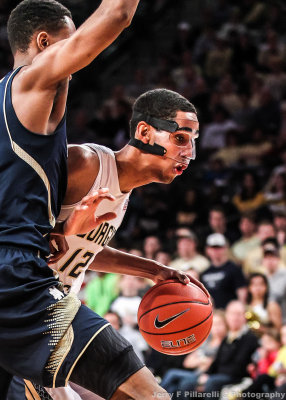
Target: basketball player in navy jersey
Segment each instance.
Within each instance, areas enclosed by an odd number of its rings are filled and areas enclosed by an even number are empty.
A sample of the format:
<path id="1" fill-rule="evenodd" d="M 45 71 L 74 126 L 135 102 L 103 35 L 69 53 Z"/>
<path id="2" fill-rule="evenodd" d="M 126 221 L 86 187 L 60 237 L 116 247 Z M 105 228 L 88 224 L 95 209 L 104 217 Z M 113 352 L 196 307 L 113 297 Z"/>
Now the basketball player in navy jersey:
<path id="1" fill-rule="evenodd" d="M 153 182 L 169 183 L 186 169 L 191 161 L 195 156 L 195 140 L 198 135 L 199 124 L 194 106 L 177 93 L 164 89 L 158 89 L 147 92 L 138 98 L 134 105 L 131 123 L 131 139 L 128 145 L 116 153 L 106 147 L 93 144 L 73 145 L 69 147 L 68 168 L 69 172 L 67 193 L 61 211 L 59 219 L 64 221 L 73 211 L 83 197 L 102 187 L 109 187 L 110 192 L 113 196 L 113 201 L 104 200 L 97 206 L 96 215 L 113 213 L 114 217 L 109 221 L 105 221 L 97 228 L 86 234 L 66 237 L 69 249 L 63 258 L 50 267 L 57 271 L 67 291 L 79 292 L 87 267 L 99 271 L 120 273 L 146 277 L 156 282 L 171 277 L 177 278 L 182 281 L 186 276 L 173 269 L 162 265 L 154 261 L 134 256 L 111 248 L 106 246 L 116 232 L 124 216 L 132 189 Z M 77 398 L 70 387 L 66 388 L 45 389 L 54 400 L 62 398 Z M 95 398 L 92 394 L 77 388 L 83 399 L 93 400 Z M 19 392 L 21 383 L 14 383 L 13 396 L 7 400 L 21 400 L 14 394 L 18 387 Z M 204 290 L 203 286 L 196 280 L 189 278 Z"/>

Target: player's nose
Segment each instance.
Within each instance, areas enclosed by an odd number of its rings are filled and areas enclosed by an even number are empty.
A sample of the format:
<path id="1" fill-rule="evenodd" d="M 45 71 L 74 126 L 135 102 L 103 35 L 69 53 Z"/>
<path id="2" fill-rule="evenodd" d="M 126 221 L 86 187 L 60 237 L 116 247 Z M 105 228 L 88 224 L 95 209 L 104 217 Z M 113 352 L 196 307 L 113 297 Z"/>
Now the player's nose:
<path id="1" fill-rule="evenodd" d="M 195 146 L 192 140 L 190 140 L 188 144 L 182 148 L 182 150 L 181 154 L 183 157 L 192 158 L 195 156 Z"/>

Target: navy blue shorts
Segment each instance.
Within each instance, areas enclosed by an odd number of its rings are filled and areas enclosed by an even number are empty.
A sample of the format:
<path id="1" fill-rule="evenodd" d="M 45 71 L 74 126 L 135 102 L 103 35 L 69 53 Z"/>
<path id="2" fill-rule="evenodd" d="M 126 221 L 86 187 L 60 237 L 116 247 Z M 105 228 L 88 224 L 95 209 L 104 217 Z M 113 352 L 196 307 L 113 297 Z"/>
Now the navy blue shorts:
<path id="1" fill-rule="evenodd" d="M 13 248 L 0 247 L 0 341 L 1 345 L 0 358 L 0 367 L 11 374 L 18 376 L 43 386 L 49 387 L 64 386 L 77 361 L 93 339 L 108 323 L 82 304 L 74 294 L 65 295 L 61 283 L 55 278 L 54 274 L 45 261 L 32 252 Z"/>

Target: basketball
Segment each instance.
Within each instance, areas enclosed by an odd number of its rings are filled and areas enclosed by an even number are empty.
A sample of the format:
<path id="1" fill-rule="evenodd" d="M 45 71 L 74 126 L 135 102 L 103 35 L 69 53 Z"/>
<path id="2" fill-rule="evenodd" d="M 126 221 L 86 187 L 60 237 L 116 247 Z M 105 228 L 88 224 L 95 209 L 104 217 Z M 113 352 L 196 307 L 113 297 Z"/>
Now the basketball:
<path id="1" fill-rule="evenodd" d="M 154 349 L 164 354 L 177 355 L 186 354 L 196 349 L 205 341 L 209 334 L 212 324 L 213 315 L 211 302 L 204 292 L 193 283 L 185 284 L 173 279 L 160 282 L 151 288 L 143 297 L 138 310 L 138 323 L 140 332 L 148 344 Z"/>

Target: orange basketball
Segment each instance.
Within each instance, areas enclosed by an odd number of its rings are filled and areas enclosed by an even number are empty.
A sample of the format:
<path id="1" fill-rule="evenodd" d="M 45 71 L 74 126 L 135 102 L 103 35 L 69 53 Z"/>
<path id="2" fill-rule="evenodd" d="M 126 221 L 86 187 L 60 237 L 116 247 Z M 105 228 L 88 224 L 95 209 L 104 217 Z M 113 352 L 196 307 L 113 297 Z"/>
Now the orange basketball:
<path id="1" fill-rule="evenodd" d="M 174 355 L 186 354 L 194 350 L 200 346 L 209 335 L 212 324 L 213 315 L 211 302 L 204 292 L 194 284 L 190 283 L 186 285 L 176 280 L 167 280 L 159 283 L 152 287 L 143 297 L 138 310 L 138 323 L 140 332 L 148 344 L 156 350 L 162 353 Z"/>

